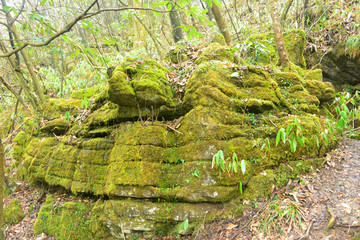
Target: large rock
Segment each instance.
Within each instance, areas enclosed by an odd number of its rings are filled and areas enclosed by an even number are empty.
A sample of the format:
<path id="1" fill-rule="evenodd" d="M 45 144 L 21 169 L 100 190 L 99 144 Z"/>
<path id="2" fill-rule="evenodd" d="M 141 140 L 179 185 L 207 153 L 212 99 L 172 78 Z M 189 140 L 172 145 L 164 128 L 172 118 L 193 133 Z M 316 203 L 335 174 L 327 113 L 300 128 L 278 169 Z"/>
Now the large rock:
<path id="1" fill-rule="evenodd" d="M 307 57 L 306 57 L 310 67 L 315 65 L 322 69 L 323 73 L 324 81 L 332 83 L 338 89 L 344 88 L 346 84 L 355 86 L 360 83 L 359 65 L 356 62 L 356 60 L 351 59 L 349 55 L 345 51 L 345 44 L 339 44 L 329 50 L 324 56 L 324 52 L 319 51 L 312 53 L 306 53 Z"/>
<path id="2" fill-rule="evenodd" d="M 221 208 L 224 214 L 238 215 L 235 203 L 241 199 L 251 199 L 267 196 L 271 191 L 272 184 L 282 183 L 295 176 L 283 170 L 282 165 L 285 161 L 297 173 L 309 171 L 314 164 L 310 162 L 306 163 L 307 168 L 302 167 L 305 163 L 300 156 L 317 157 L 323 154 L 337 143 L 338 139 L 334 133 L 328 133 L 326 141 L 320 137 L 326 127 L 326 120 L 318 115 L 322 101 L 330 101 L 333 96 L 330 84 L 317 83 L 322 71 L 309 71 L 294 67 L 295 72 L 270 74 L 260 68 L 245 67 L 229 68 L 228 64 L 217 60 L 202 62 L 188 82 L 182 103 L 177 105 L 165 76 L 167 71 L 156 62 L 128 60 L 115 69 L 109 81 L 109 88 L 95 98 L 96 105 L 82 124 L 70 123 L 70 129 L 63 138 L 53 137 L 54 129 L 46 125 L 39 136 L 31 136 L 23 131 L 16 139 L 17 144 L 14 150 L 22 172 L 30 181 L 41 182 L 54 186 L 61 186 L 74 193 L 106 196 L 110 201 L 99 201 L 95 204 L 68 202 L 56 211 L 50 196 L 40 212 L 35 229 L 36 234 L 43 231 L 60 239 L 94 239 L 117 238 L 124 233 L 128 237 L 151 237 L 154 233 L 175 234 L 180 224 L 187 218 L 190 222 L 190 233 L 197 229 L 204 218 L 205 211 L 207 221 L 212 221 Z M 300 123 L 305 145 L 299 146 L 296 152 L 290 151 L 289 143 L 275 145 L 278 130 L 293 125 L 296 120 Z M 212 164 L 213 157 L 219 150 L 223 150 L 225 164 Z M 54 102 L 52 116 L 63 116 Z M 73 233 L 65 231 L 71 224 L 77 227 Z M 241 160 L 246 166 L 246 174 L 239 169 Z M 178 119 L 178 105 L 183 110 L 183 116 Z M 166 117 L 168 121 L 156 121 L 158 117 Z M 243 187 L 244 195 L 239 189 L 240 182 Z M 233 160 L 235 152 L 239 162 Z M 228 166 L 228 170 L 222 171 L 223 166 Z M 78 211 L 81 219 L 73 214 Z M 74 232 L 82 232 L 78 237 Z"/>

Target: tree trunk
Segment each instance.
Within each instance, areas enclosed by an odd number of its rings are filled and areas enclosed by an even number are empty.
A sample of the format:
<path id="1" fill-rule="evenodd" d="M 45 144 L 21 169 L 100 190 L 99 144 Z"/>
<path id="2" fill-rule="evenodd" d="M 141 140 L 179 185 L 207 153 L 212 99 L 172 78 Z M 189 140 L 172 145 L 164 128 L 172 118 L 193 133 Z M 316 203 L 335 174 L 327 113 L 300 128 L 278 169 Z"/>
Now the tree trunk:
<path id="1" fill-rule="evenodd" d="M 21 49 L 20 52 L 26 65 L 32 80 L 33 84 L 33 89 L 38 98 L 40 105 L 41 105 L 47 102 L 46 101 L 38 79 L 36 74 L 34 70 L 35 68 L 28 55 L 25 49 Z M 13 19 L 10 12 L 6 14 L 7 26 L 11 35 L 14 37 L 15 43 L 19 44 L 21 43 L 19 34 L 15 25 L 13 22 Z M 1 0 L 3 10 L 6 12 L 4 8 L 7 5 L 5 0 Z"/>
<path id="2" fill-rule="evenodd" d="M 250 14 L 251 13 L 253 12 L 253 11 L 250 5 L 249 0 L 246 0 L 247 6 Z"/>
<path id="3" fill-rule="evenodd" d="M 213 1 L 212 3 L 212 10 L 214 14 L 217 24 L 220 30 L 220 31 L 224 37 L 227 44 L 227 45 L 231 45 L 231 37 L 229 31 L 228 31 L 226 23 L 224 18 L 223 17 L 221 12 L 219 6 L 217 6 Z"/>
<path id="4" fill-rule="evenodd" d="M 173 32 L 173 38 L 175 42 L 176 43 L 184 38 L 182 30 L 180 26 L 181 26 L 181 21 L 179 12 L 175 8 L 174 4 L 170 2 L 169 4 L 171 5 L 171 10 L 169 13 L 169 15 Z"/>
<path id="5" fill-rule="evenodd" d="M 304 8 L 303 12 L 304 12 L 303 16 L 304 22 L 303 21 L 304 30 L 308 25 L 309 27 L 309 23 L 308 21 L 309 17 L 308 10 L 308 4 L 309 0 L 305 0 L 304 3 Z"/>
<path id="6" fill-rule="evenodd" d="M 288 12 L 290 8 L 291 7 L 294 0 L 288 0 L 286 3 L 285 7 L 281 15 L 281 21 L 282 27 L 284 27 L 284 23 L 286 19 Z"/>
<path id="7" fill-rule="evenodd" d="M 0 240 L 1 240 L 5 239 L 4 228 L 4 218 L 3 201 L 4 183 L 4 166 L 5 160 L 4 149 L 2 143 L 1 136 L 0 139 Z"/>
<path id="8" fill-rule="evenodd" d="M 284 41 L 282 32 L 282 28 L 280 23 L 280 19 L 278 11 L 276 5 L 275 5 L 277 1 L 273 1 L 267 0 L 267 6 L 268 10 L 270 13 L 273 25 L 274 33 L 275 31 L 275 38 L 278 51 L 279 58 L 281 66 L 284 71 L 288 71 L 291 67 Z"/>

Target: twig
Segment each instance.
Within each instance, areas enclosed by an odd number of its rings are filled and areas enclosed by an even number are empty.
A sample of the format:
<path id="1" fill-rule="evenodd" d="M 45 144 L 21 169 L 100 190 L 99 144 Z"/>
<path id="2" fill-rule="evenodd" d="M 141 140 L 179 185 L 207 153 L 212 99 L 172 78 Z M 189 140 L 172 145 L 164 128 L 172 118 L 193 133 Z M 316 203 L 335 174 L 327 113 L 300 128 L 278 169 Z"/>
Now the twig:
<path id="1" fill-rule="evenodd" d="M 331 6 L 327 8 L 322 14 L 312 25 L 306 32 L 306 35 L 308 35 L 308 34 L 315 25 L 316 24 L 319 22 L 322 17 L 332 6 Z"/>
<path id="2" fill-rule="evenodd" d="M 137 100 L 136 99 L 138 111 L 139 112 L 139 116 L 142 126 L 145 127 L 146 126 L 143 121 L 141 114 L 141 112 L 139 104 Z"/>
<path id="3" fill-rule="evenodd" d="M 345 132 L 344 135 L 345 135 L 352 132 L 360 130 L 360 127 L 353 129 Z"/>
<path id="4" fill-rule="evenodd" d="M 204 224 L 205 222 L 206 216 L 208 212 L 209 211 L 206 211 L 204 216 L 203 221 L 201 225 L 201 227 L 200 226 L 194 239 L 195 240 L 196 240 L 199 234 L 201 228 Z"/>
<path id="5" fill-rule="evenodd" d="M 184 134 L 183 133 L 177 130 L 170 126 L 171 125 L 166 124 L 167 127 L 172 130 L 180 134 Z"/>
<path id="6" fill-rule="evenodd" d="M 266 116 L 271 123 L 276 127 L 279 127 L 268 117 L 270 116 Z"/>
<path id="7" fill-rule="evenodd" d="M 20 124 L 20 126 L 9 135 L 3 142 L 4 143 L 5 143 L 10 140 L 15 133 L 30 119 L 33 117 L 28 117 L 30 118 L 27 118 L 24 122 Z"/>
<path id="8" fill-rule="evenodd" d="M 303 235 L 303 236 L 298 239 L 300 240 L 305 239 L 309 237 L 309 234 L 313 224 L 315 221 L 316 220 L 312 220 L 309 225 L 306 231 L 305 235 Z"/>

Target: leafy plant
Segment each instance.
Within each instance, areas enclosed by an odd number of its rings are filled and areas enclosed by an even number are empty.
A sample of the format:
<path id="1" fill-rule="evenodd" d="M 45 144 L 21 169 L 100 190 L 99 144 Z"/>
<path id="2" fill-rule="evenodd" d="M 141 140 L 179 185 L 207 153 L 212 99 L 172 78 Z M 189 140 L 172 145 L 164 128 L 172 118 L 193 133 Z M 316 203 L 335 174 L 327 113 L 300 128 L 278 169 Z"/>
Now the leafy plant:
<path id="1" fill-rule="evenodd" d="M 229 158 L 225 159 L 224 154 L 222 150 L 219 150 L 213 157 L 212 164 L 212 168 L 216 167 L 216 169 L 219 169 L 220 176 L 222 172 L 227 172 L 230 178 L 232 172 L 237 172 L 238 164 L 238 159 L 236 153 L 233 153 L 232 159 Z M 241 162 L 242 163 L 244 160 Z M 245 161 L 244 164 L 245 166 Z"/>
<path id="2" fill-rule="evenodd" d="M 237 173 L 238 169 L 239 162 L 236 153 L 233 153 L 232 159 L 229 158 L 225 159 L 224 154 L 222 150 L 219 150 L 213 157 L 212 164 L 212 168 L 216 167 L 216 169 L 219 169 L 220 177 L 222 172 L 227 172 L 229 177 L 231 177 L 231 173 Z M 241 160 L 240 165 L 241 171 L 243 175 L 247 172 L 246 167 L 246 162 L 243 158 L 243 160 Z M 243 182 L 239 181 L 239 190 L 242 195 L 243 192 L 242 183 Z"/>
<path id="3" fill-rule="evenodd" d="M 87 110 L 90 105 L 91 104 L 89 99 L 87 98 L 83 99 L 83 100 L 81 104 L 81 108 L 85 107 Z"/>
<path id="4" fill-rule="evenodd" d="M 291 151 L 294 152 L 296 151 L 298 143 L 302 146 L 304 146 L 304 137 L 302 132 L 302 128 L 300 124 L 300 120 L 295 116 L 294 123 L 293 123 L 288 126 L 287 125 L 286 131 L 284 128 L 280 128 L 277 134 L 276 141 L 276 145 L 277 147 L 280 141 L 281 140 L 284 144 L 289 141 Z"/>
<path id="5" fill-rule="evenodd" d="M 186 232 L 188 228 L 189 224 L 189 220 L 188 219 L 184 220 L 180 225 L 178 230 L 180 232 L 178 233 L 182 232 Z"/>
<path id="6" fill-rule="evenodd" d="M 65 112 L 64 118 L 66 121 L 70 121 L 70 114 L 67 110 L 67 112 Z"/>

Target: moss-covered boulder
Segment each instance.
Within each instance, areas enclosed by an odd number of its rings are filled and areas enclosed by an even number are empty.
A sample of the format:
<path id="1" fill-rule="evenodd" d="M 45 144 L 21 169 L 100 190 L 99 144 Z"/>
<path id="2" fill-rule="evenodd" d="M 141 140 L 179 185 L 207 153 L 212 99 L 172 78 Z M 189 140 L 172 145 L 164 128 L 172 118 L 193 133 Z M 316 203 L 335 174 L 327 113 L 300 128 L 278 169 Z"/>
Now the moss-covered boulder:
<path id="1" fill-rule="evenodd" d="M 248 54 L 251 56 L 255 54 L 255 50 L 257 55 L 256 59 L 259 63 L 264 64 L 274 63 L 276 64 L 279 60 L 275 38 L 274 33 L 266 33 L 264 34 L 257 34 L 253 35 L 247 40 L 247 44 L 252 44 L 253 46 L 257 46 L 261 43 L 261 50 L 256 47 L 251 48 Z M 301 30 L 294 30 L 284 33 L 284 38 L 285 46 L 289 56 L 290 61 L 303 68 L 307 67 L 306 66 L 306 62 L 303 54 L 306 42 L 305 33 Z"/>
<path id="2" fill-rule="evenodd" d="M 44 116 L 49 120 L 53 120 L 62 117 L 64 117 L 65 113 L 68 112 L 70 116 L 76 116 L 80 113 L 82 100 L 78 99 L 69 99 L 51 98 L 53 99 L 49 99 L 48 103 L 44 111 Z"/>
<path id="3" fill-rule="evenodd" d="M 80 99 L 82 100 L 86 98 L 92 98 L 97 94 L 100 92 L 101 86 L 102 85 L 96 85 L 94 86 L 86 89 L 75 91 L 73 91 L 71 95 L 71 98 L 76 99 Z"/>
<path id="4" fill-rule="evenodd" d="M 154 112 L 157 115 L 165 115 L 176 110 L 172 91 L 166 76 L 168 70 L 163 67 L 158 63 L 152 60 L 141 61 L 128 59 L 115 69 L 112 76 L 109 80 L 109 88 L 108 92 L 110 101 L 122 107 L 135 109 L 131 112 L 140 108 L 144 111 Z"/>
<path id="5" fill-rule="evenodd" d="M 197 64 L 199 64 L 207 62 L 211 60 L 213 60 L 225 62 L 234 62 L 234 58 L 232 53 L 231 52 L 229 47 L 220 44 L 216 42 L 210 44 L 205 48 L 204 48 L 200 56 L 199 56 L 195 62 Z"/>
<path id="6" fill-rule="evenodd" d="M 53 195 L 49 195 L 46 199 L 45 203 L 40 210 L 34 226 L 34 234 L 37 235 L 43 233 L 53 236 L 60 240 L 64 239 L 108 239 L 112 236 L 106 227 L 96 219 L 94 215 L 91 214 L 91 208 L 95 205 L 88 202 L 73 202 L 69 201 L 64 203 L 56 203 L 53 198 Z"/>
<path id="7" fill-rule="evenodd" d="M 17 199 L 14 199 L 10 201 L 7 207 L 5 207 L 4 212 L 4 222 L 7 224 L 16 224 L 20 222 L 24 219 L 25 215 L 20 204 L 21 204 L 21 201 Z"/>
<path id="8" fill-rule="evenodd" d="M 63 119 L 56 119 L 46 123 L 40 130 L 41 131 L 46 133 L 58 135 L 62 135 L 66 133 L 66 132 L 69 128 L 70 125 L 68 120 Z"/>
<path id="9" fill-rule="evenodd" d="M 320 101 L 321 102 L 330 102 L 334 100 L 336 96 L 335 88 L 334 87 L 331 83 L 327 82 L 323 82 L 315 80 L 305 80 L 304 85 L 304 86 L 309 92 L 311 94 L 317 97 Z"/>
<path id="10" fill-rule="evenodd" d="M 167 54 L 165 58 L 172 63 L 177 64 L 185 61 L 189 59 L 187 55 L 187 49 L 185 46 L 181 45 L 177 45 L 177 46 L 171 48 L 169 52 Z"/>
<path id="11" fill-rule="evenodd" d="M 154 233 L 175 234 L 182 221 L 188 219 L 191 225 L 189 232 L 196 231 L 207 210 L 206 221 L 213 220 L 220 208 L 227 214 L 238 214 L 229 204 L 241 200 L 268 196 L 274 184 L 281 184 L 300 173 L 310 171 L 320 166 L 318 161 L 302 160 L 303 155 L 317 159 L 336 145 L 339 139 L 335 132 L 328 131 L 326 116 L 320 116 L 319 105 L 332 97 L 330 87 L 318 82 L 321 72 L 304 70 L 298 66 L 288 73 L 265 70 L 259 67 L 235 67 L 225 62 L 214 60 L 201 63 L 188 81 L 182 103 L 176 101 L 166 77 L 167 70 L 153 60 L 140 61 L 128 59 L 117 67 L 109 80 L 109 87 L 95 98 L 95 106 L 81 124 L 72 124 L 63 138 L 58 138 L 44 129 L 40 136 L 32 136 L 22 132 L 17 138 L 18 150 L 16 156 L 20 164 L 19 169 L 25 173 L 30 181 L 45 183 L 52 186 L 61 186 L 73 193 L 100 196 L 104 196 L 110 200 L 90 204 L 71 202 L 57 208 L 53 199 L 49 198 L 39 214 L 36 226 L 36 233 L 43 231 L 60 239 L 64 238 L 71 222 L 77 228 L 69 233 L 72 238 L 98 239 L 102 237 L 117 238 L 123 234 L 127 237 L 152 237 Z M 288 128 L 300 137 L 293 138 L 288 134 L 285 143 L 276 144 L 276 137 L 279 130 Z M 221 149 L 223 154 L 222 165 L 213 161 L 214 157 Z M 76 230 L 85 231 L 87 235 L 75 235 Z M 296 151 L 289 144 L 297 141 Z M 74 212 L 82 212 L 80 220 Z M 241 181 L 243 193 L 238 188 Z M 84 223 L 84 218 L 94 224 Z M 293 166 L 291 172 L 286 166 Z M 59 117 L 64 113 L 58 112 Z"/>

